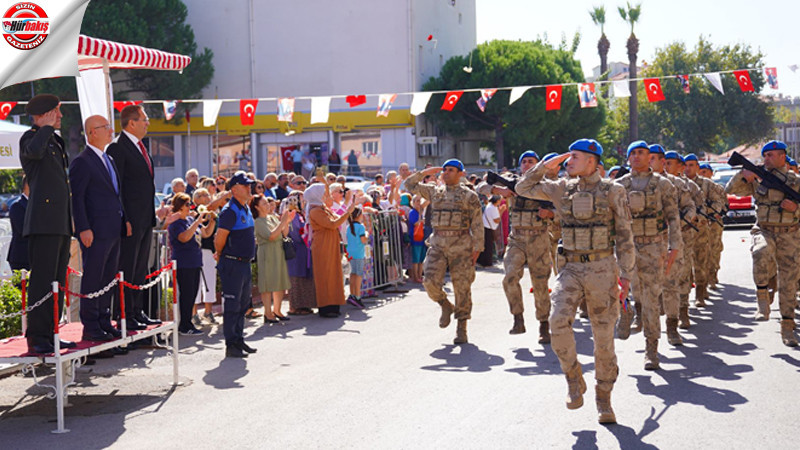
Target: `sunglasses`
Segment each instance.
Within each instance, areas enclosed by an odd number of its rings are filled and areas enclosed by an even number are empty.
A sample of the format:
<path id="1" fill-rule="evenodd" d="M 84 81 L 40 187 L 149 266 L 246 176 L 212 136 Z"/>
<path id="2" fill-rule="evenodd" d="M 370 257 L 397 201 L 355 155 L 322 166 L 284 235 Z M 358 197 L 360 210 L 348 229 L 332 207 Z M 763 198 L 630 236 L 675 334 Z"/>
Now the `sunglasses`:
<path id="1" fill-rule="evenodd" d="M 261 185 L 257 185 L 256 184 L 255 189 L 258 189 L 263 190 L 264 188 L 265 187 Z"/>
<path id="2" fill-rule="evenodd" d="M 292 184 L 301 185 L 307 185 L 307 182 L 305 181 L 297 181 L 299 182 L 295 182 Z"/>

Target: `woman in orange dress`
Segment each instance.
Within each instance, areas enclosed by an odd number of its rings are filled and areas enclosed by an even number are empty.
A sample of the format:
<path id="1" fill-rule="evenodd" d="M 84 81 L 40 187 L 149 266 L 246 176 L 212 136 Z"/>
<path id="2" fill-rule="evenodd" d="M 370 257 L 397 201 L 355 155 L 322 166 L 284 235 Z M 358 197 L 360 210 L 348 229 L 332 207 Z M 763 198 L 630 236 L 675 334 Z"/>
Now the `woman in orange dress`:
<path id="1" fill-rule="evenodd" d="M 323 178 L 322 182 L 313 184 L 306 189 L 304 193 L 308 211 L 307 215 L 312 234 L 311 239 L 311 247 L 313 271 L 318 310 L 321 317 L 334 318 L 340 316 L 340 306 L 345 304 L 345 296 L 343 275 L 341 261 L 341 237 L 338 227 L 345 222 L 355 207 L 354 201 L 342 216 L 338 216 L 330 210 L 329 206 L 332 202 L 327 185 Z"/>

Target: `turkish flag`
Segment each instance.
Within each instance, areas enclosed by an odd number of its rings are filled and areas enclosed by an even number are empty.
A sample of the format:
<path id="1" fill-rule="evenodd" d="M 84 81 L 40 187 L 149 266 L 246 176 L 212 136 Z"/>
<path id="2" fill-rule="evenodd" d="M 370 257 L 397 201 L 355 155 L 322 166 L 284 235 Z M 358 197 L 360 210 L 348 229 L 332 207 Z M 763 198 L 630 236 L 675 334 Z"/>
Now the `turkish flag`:
<path id="1" fill-rule="evenodd" d="M 562 93 L 562 85 L 555 85 L 551 86 L 546 86 L 546 111 L 559 110 L 561 105 Z"/>
<path id="2" fill-rule="evenodd" d="M 664 94 L 658 78 L 650 78 L 642 80 L 643 81 L 648 99 L 649 102 L 656 102 L 665 100 Z"/>
<path id="3" fill-rule="evenodd" d="M 293 170 L 293 162 L 292 151 L 298 147 L 293 145 L 291 146 L 281 146 L 280 149 L 281 153 L 282 165 L 283 170 L 288 171 Z"/>
<path id="4" fill-rule="evenodd" d="M 4 102 L 0 103 L 0 120 L 5 120 L 8 116 L 11 111 L 17 104 L 17 102 Z"/>
<path id="5" fill-rule="evenodd" d="M 138 105 L 142 104 L 142 101 L 114 101 L 113 104 L 114 109 L 115 109 L 119 112 L 120 112 L 127 106 L 134 105 Z"/>
<path id="6" fill-rule="evenodd" d="M 463 91 L 449 91 L 446 95 L 446 99 L 442 105 L 441 110 L 452 111 L 455 106 L 463 94 Z"/>
<path id="7" fill-rule="evenodd" d="M 740 88 L 742 92 L 754 91 L 754 88 L 752 84 L 751 79 L 747 70 L 740 70 L 738 71 L 733 71 L 733 75 L 735 76 Z"/>
<path id="8" fill-rule="evenodd" d="M 254 126 L 254 118 L 256 110 L 256 107 L 258 103 L 258 99 L 241 99 L 240 102 L 240 121 L 243 126 Z"/>
<path id="9" fill-rule="evenodd" d="M 366 96 L 364 95 L 350 95 L 346 97 L 346 101 L 350 106 L 352 108 L 366 103 Z"/>

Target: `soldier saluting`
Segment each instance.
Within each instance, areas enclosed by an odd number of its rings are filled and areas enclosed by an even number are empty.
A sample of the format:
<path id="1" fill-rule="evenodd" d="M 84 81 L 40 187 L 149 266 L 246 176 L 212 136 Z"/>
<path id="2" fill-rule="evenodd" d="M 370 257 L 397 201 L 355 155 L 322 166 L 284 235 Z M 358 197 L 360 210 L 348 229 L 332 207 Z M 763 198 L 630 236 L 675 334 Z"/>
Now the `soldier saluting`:
<path id="1" fill-rule="evenodd" d="M 458 159 L 449 159 L 440 167 L 431 167 L 415 173 L 405 180 L 406 188 L 413 194 L 417 194 L 431 202 L 431 225 L 434 231 L 426 243 L 429 247 L 424 263 L 424 286 L 430 298 L 441 306 L 440 328 L 445 328 L 449 325 L 453 311 L 458 322 L 454 344 L 467 343 L 467 321 L 470 317 L 472 305 L 471 296 L 471 285 L 475 277 L 475 264 L 479 254 L 483 251 L 484 235 L 481 204 L 477 194 L 460 183 L 465 170 L 463 164 Z M 449 302 L 443 289 L 447 268 L 449 267 L 455 295 L 455 306 Z M 420 183 L 426 175 L 433 175 L 440 172 L 443 185 Z"/>
<path id="2" fill-rule="evenodd" d="M 614 326 L 619 314 L 620 286 L 622 298 L 627 296 L 635 263 L 635 253 L 627 195 L 622 186 L 600 176 L 596 166 L 602 155 L 602 146 L 593 139 L 580 139 L 569 146 L 570 152 L 540 163 L 526 173 L 516 186 L 516 192 L 521 196 L 552 202 L 561 225 L 563 252 L 558 258 L 565 258 L 565 263 L 558 273 L 551 297 L 553 309 L 550 317 L 552 348 L 558 357 L 568 383 L 567 409 L 577 409 L 583 405 L 583 394 L 586 390 L 581 367 L 578 361 L 572 327 L 580 300 L 586 299 L 595 343 L 596 399 L 599 423 L 615 423 L 616 419 L 611 404 L 610 395 L 618 374 L 617 360 L 614 349 Z M 545 180 L 546 172 L 558 166 L 568 157 L 567 171 L 571 179 Z"/>

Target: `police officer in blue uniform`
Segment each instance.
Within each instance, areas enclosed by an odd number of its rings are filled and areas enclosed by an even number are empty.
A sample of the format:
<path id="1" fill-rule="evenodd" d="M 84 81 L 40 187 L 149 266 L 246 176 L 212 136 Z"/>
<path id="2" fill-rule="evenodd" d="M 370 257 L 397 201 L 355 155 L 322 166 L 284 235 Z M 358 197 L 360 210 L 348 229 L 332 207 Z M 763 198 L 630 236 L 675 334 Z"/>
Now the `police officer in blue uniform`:
<path id="1" fill-rule="evenodd" d="M 226 346 L 226 357 L 242 358 L 257 351 L 245 343 L 243 334 L 245 313 L 251 300 L 251 262 L 255 255 L 254 219 L 248 206 L 251 195 L 251 185 L 256 183 L 247 177 L 244 171 L 237 171 L 229 181 L 229 189 L 233 196 L 219 214 L 215 243 L 218 273 L 220 277 L 224 305 L 223 328 Z"/>

